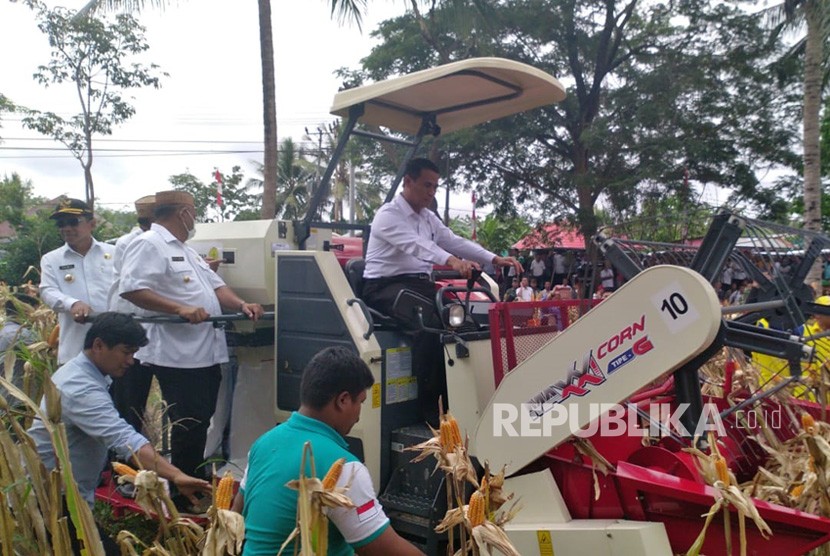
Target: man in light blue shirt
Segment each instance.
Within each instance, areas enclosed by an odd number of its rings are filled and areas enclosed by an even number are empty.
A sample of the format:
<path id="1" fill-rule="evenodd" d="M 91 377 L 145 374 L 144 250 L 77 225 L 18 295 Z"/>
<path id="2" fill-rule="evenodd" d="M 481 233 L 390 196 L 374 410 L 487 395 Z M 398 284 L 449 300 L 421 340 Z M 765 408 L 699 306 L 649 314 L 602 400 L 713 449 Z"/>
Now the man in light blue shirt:
<path id="1" fill-rule="evenodd" d="M 208 482 L 187 475 L 158 454 L 149 441 L 119 416 L 108 390 L 113 378 L 122 376 L 132 366 L 134 353 L 148 342 L 145 331 L 130 315 L 108 312 L 97 317 L 85 336 L 83 351 L 65 364 L 51 377 L 61 396 L 61 419 L 65 426 L 72 472 L 81 495 L 91 507 L 94 501 L 94 493 L 110 449 L 125 460 L 135 460 L 142 468 L 155 471 L 175 485 L 179 492 L 196 502 L 195 493 L 200 492 L 209 493 L 211 488 Z M 28 432 L 34 441 L 39 454 L 47 469 L 54 469 L 57 465 L 51 438 L 42 421 L 36 419 Z M 107 547 L 107 538 L 101 537 Z M 45 399 L 41 405 L 45 411 Z"/>

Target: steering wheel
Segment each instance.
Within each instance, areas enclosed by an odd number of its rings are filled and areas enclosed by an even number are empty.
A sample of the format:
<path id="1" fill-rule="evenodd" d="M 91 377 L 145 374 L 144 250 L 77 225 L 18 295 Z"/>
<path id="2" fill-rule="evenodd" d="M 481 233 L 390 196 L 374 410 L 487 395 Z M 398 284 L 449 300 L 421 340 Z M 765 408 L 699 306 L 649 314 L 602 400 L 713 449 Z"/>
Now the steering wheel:
<path id="1" fill-rule="evenodd" d="M 499 301 L 489 289 L 476 285 L 483 272 L 477 269 L 473 269 L 470 278 L 467 279 L 466 287 L 450 286 L 444 286 L 437 291 L 435 301 L 440 315 L 443 320 L 444 317 L 445 299 L 445 294 L 455 294 L 455 300 L 450 303 L 462 303 L 457 293 L 466 293 L 466 298 L 463 302 L 466 316 L 469 317 L 470 313 L 470 308 L 471 294 L 475 292 L 482 293 L 487 296 L 490 301 L 494 303 Z M 476 328 L 481 328 L 477 323 Z"/>

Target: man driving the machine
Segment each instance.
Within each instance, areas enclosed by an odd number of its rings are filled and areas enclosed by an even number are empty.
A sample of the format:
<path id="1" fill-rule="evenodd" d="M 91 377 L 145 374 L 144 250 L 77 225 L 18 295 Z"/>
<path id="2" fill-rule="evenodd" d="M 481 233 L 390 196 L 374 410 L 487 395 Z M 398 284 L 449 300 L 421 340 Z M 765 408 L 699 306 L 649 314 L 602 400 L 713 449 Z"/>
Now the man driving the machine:
<path id="1" fill-rule="evenodd" d="M 447 265 L 467 279 L 474 270 L 489 262 L 498 267 L 512 266 L 518 276 L 523 270 L 521 264 L 513 257 L 501 257 L 468 240 L 454 234 L 429 208 L 435 197 L 439 179 L 439 169 L 430 159 L 414 158 L 406 166 L 401 194 L 380 208 L 373 220 L 367 250 L 364 278 L 363 299 L 369 306 L 400 321 L 405 327 L 414 328 L 410 315 L 394 315 L 393 305 L 399 292 L 405 289 L 413 291 L 430 300 L 434 299 L 436 288 L 431 276 L 433 265 Z M 419 397 L 430 406 L 444 390 L 443 357 L 439 363 L 433 359 L 441 354 L 435 335 L 416 334 L 412 345 L 413 367 L 419 374 Z"/>

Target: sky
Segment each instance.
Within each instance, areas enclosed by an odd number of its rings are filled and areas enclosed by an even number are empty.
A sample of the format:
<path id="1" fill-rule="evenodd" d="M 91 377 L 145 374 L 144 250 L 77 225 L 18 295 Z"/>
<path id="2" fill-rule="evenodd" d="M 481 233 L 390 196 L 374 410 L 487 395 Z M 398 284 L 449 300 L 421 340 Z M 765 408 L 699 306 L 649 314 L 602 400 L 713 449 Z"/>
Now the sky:
<path id="1" fill-rule="evenodd" d="M 139 60 L 158 64 L 170 77 L 163 78 L 161 88 L 131 89 L 136 113 L 131 120 L 114 129 L 112 136 L 97 139 L 93 173 L 97 203 L 111 209 L 131 211 L 135 198 L 170 188 L 168 177 L 189 171 L 206 183 L 211 182 L 214 167 L 229 174 L 233 165 L 240 165 L 247 178 L 256 173 L 254 161 L 262 161 L 262 104 L 258 14 L 256 1 L 178 0 L 160 12 L 148 8 L 140 17 L 150 48 Z M 276 75 L 277 126 L 279 138 L 291 137 L 301 141 L 306 126 L 312 132 L 320 125 L 337 120 L 327 112 L 340 83 L 332 73 L 341 66 L 356 68 L 375 43 L 368 35 L 378 22 L 404 13 L 406 4 L 400 0 L 370 1 L 364 12 L 362 32 L 353 24 L 339 24 L 330 14 L 328 0 L 283 0 L 271 3 Z M 31 78 L 38 65 L 49 61 L 48 40 L 37 28 L 33 13 L 22 4 L 0 0 L 0 92 L 18 104 L 67 116 L 78 112 L 78 100 L 71 86 L 44 88 Z M 81 166 L 63 146 L 21 126 L 19 115 L 5 114 L 0 122 L 0 177 L 16 172 L 25 180 L 31 180 L 36 195 L 51 198 L 61 195 L 84 198 L 84 184 Z M 80 9 L 87 0 L 47 0 L 47 5 Z M 221 154 L 208 151 L 236 151 Z"/>

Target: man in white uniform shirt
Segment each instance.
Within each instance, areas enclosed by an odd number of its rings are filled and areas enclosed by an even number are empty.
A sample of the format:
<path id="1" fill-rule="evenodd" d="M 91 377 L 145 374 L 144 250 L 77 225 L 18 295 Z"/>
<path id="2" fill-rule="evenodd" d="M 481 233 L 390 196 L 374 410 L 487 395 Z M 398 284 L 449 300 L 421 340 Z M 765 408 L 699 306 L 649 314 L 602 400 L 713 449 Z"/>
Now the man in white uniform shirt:
<path id="1" fill-rule="evenodd" d="M 144 411 L 152 381 L 152 370 L 141 362 L 141 349 L 135 356 L 130 370 L 122 376 L 113 378 L 110 392 L 119 415 L 131 425 L 138 433 L 142 432 Z M 135 201 L 135 206 L 138 225 L 115 242 L 115 253 L 113 259 L 113 281 L 108 298 L 108 310 L 125 313 L 135 313 L 137 308 L 119 295 L 120 281 L 120 274 L 127 246 L 137 237 L 150 229 L 152 223 L 156 197 L 150 195 L 141 197 Z"/>
<path id="2" fill-rule="evenodd" d="M 171 432 L 172 463 L 190 476 L 204 475 L 206 470 L 202 468 L 207 429 L 215 407 L 221 377 L 220 364 L 229 360 L 224 331 L 205 321 L 211 315 L 221 315 L 223 308 L 233 312 L 242 312 L 255 321 L 264 312 L 260 305 L 246 302 L 236 295 L 196 252 L 185 244 L 194 232 L 196 214 L 192 194 L 178 191 L 163 191 L 156 194 L 155 220 L 149 231 L 136 237 L 126 249 L 120 280 L 119 295 L 151 314 L 173 314 L 187 320 L 190 324 L 153 324 L 148 327 L 148 344 L 141 352 L 142 362 L 149 365 L 159 382 L 163 396 L 168 405 L 171 422 L 176 423 Z"/>
<path id="3" fill-rule="evenodd" d="M 516 301 L 533 301 L 535 292 L 534 292 L 533 288 L 528 285 L 528 280 L 527 276 L 521 277 L 521 283 L 520 287 L 516 291 Z"/>
<path id="4" fill-rule="evenodd" d="M 429 208 L 435 196 L 439 179 L 438 167 L 426 158 L 415 158 L 408 163 L 404 175 L 402 193 L 379 209 L 372 223 L 365 264 L 363 298 L 368 305 L 383 313 L 400 319 L 406 327 L 414 325 L 408 317 L 392 315 L 392 307 L 398 293 L 403 289 L 412 290 L 432 300 L 435 294 L 435 285 L 431 277 L 432 265 L 447 265 L 465 277 L 469 277 L 472 271 L 489 262 L 498 267 L 513 266 L 519 274 L 523 269 L 515 258 L 498 256 L 475 243 L 454 234 Z M 446 381 L 443 371 L 443 357 L 435 335 L 418 334 L 413 343 L 413 370 L 421 375 L 418 380 L 421 400 L 429 407 L 429 400 L 443 393 Z"/>
<path id="5" fill-rule="evenodd" d="M 39 290 L 42 301 L 57 313 L 60 327 L 58 355 L 58 363 L 62 365 L 77 355 L 82 351 L 85 335 L 90 326 L 84 323 L 85 318 L 93 312 L 103 312 L 107 310 L 107 295 L 113 280 L 113 264 L 114 246 L 94 240 L 92 234 L 96 224 L 93 212 L 85 202 L 78 199 L 63 198 L 50 217 L 55 223 L 65 244 L 61 247 L 45 254 L 41 259 L 41 280 Z"/>

